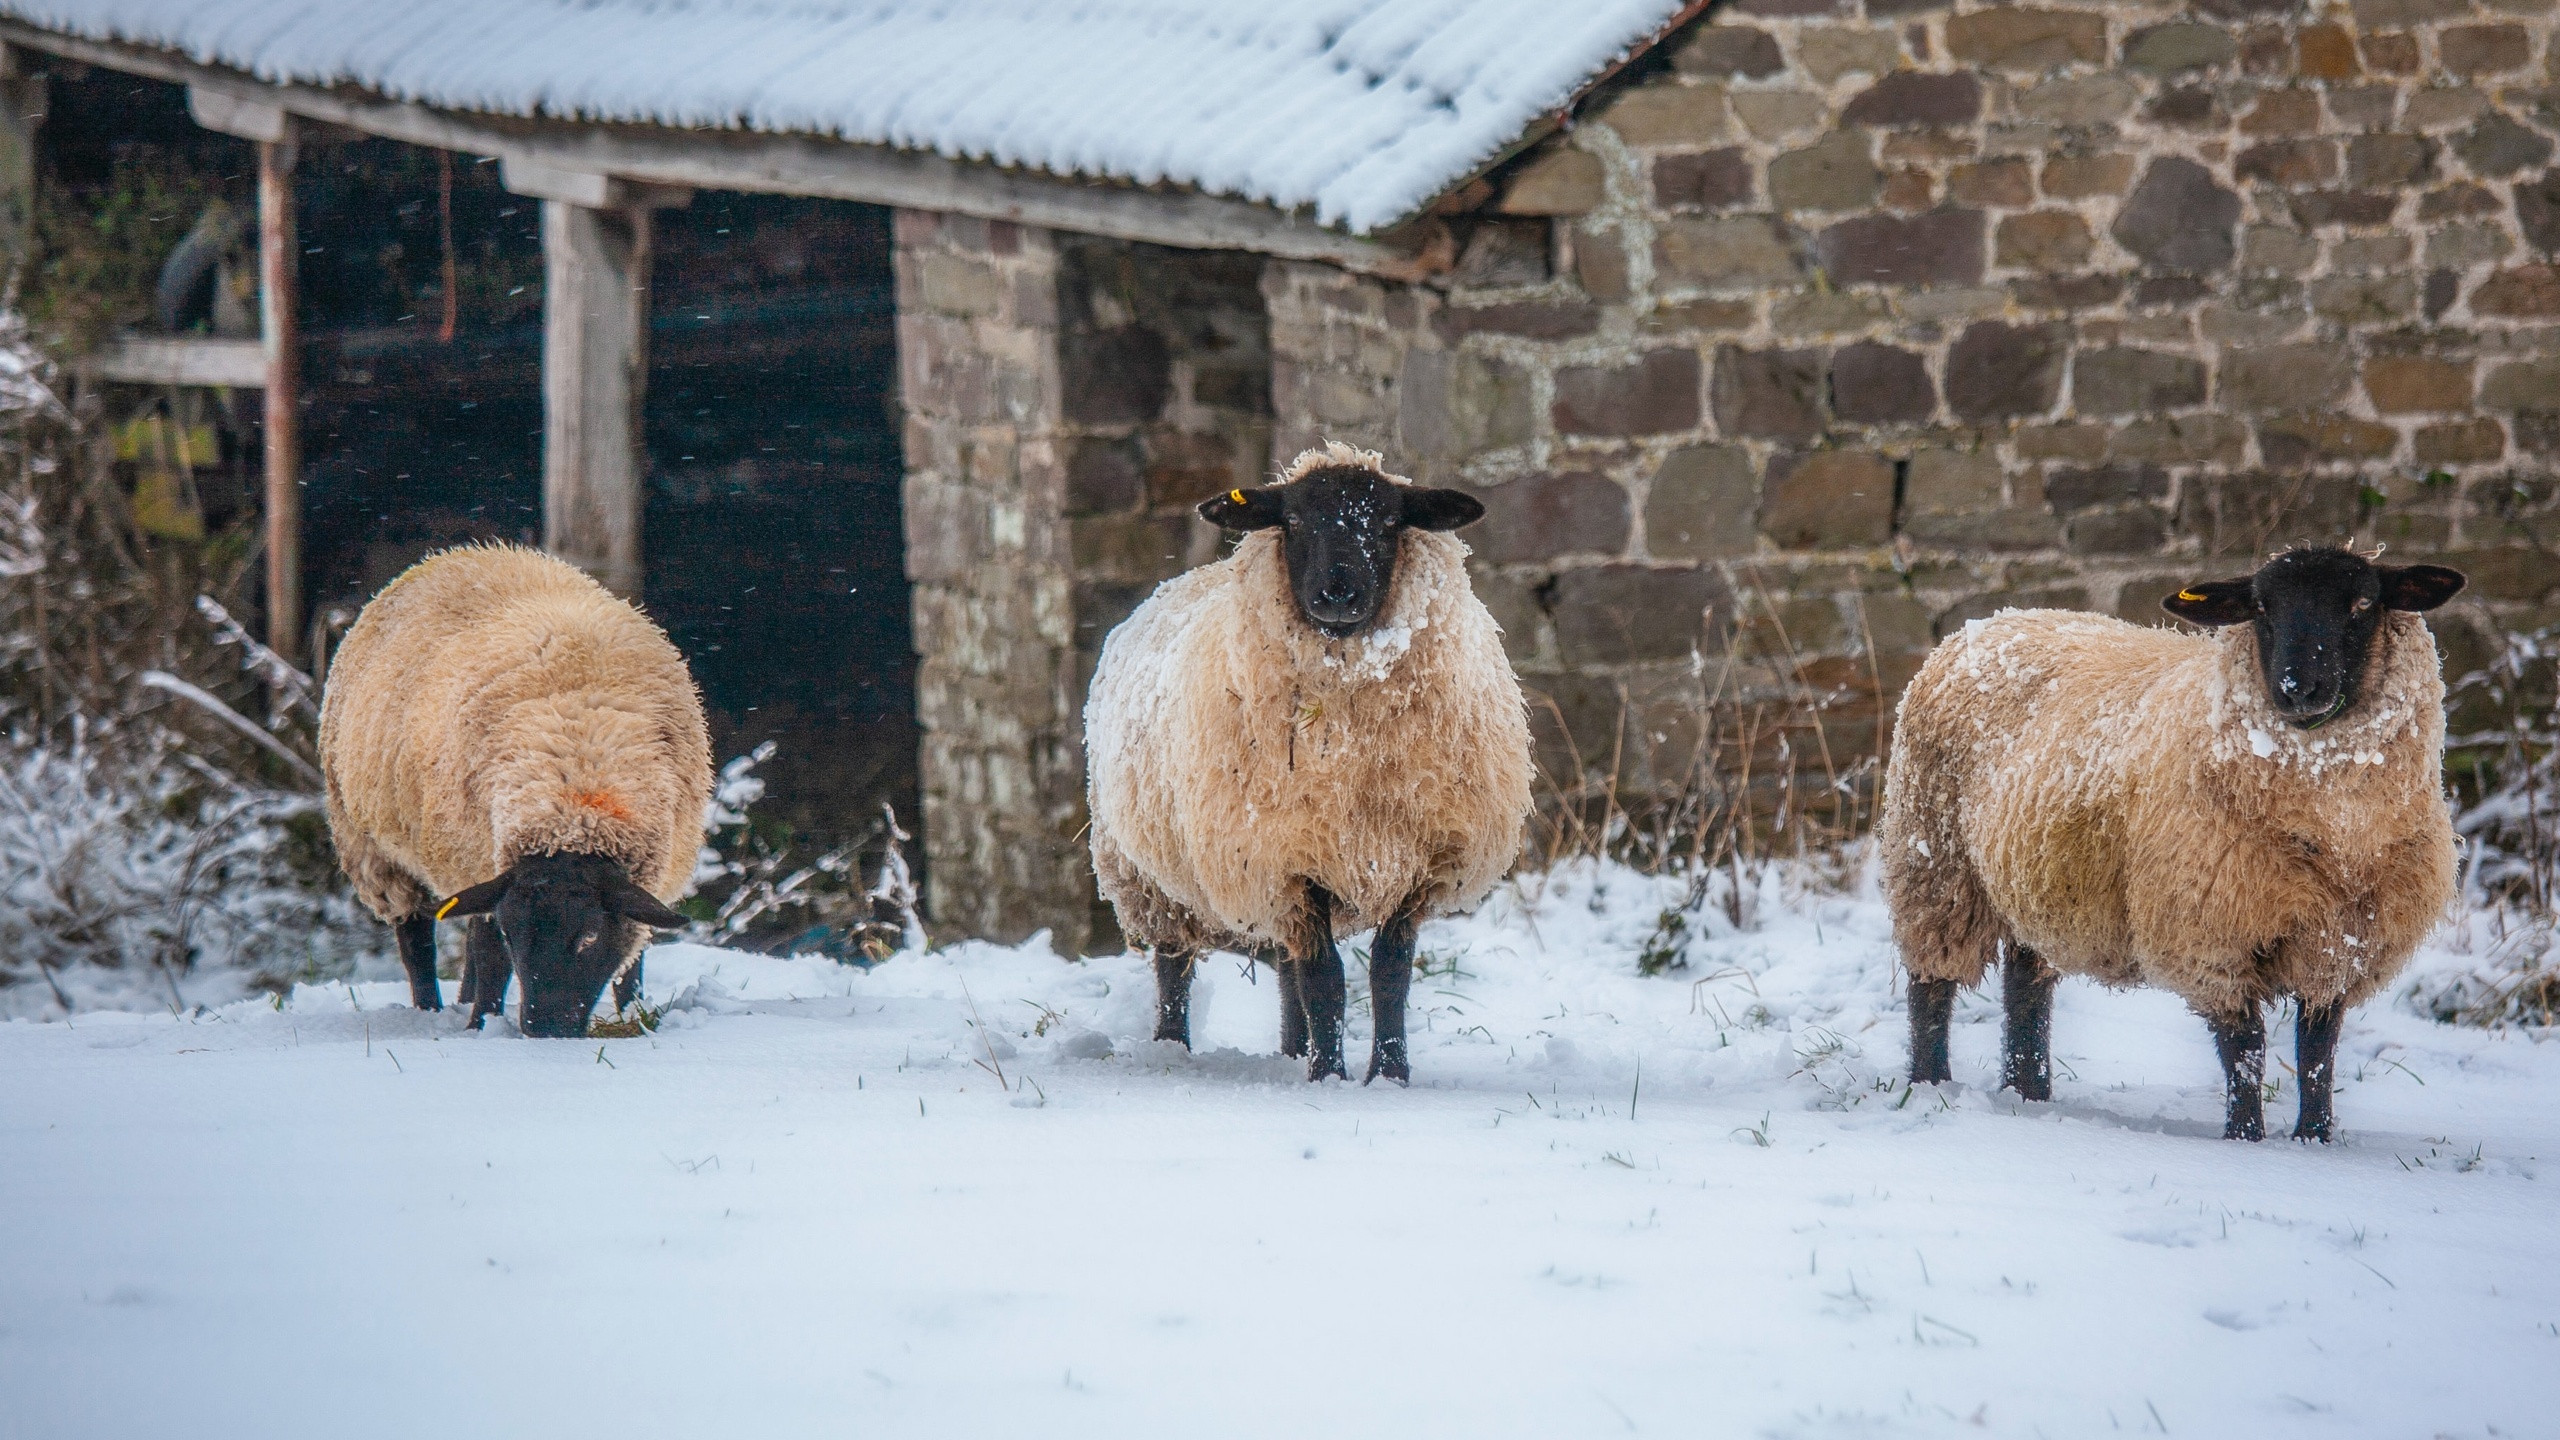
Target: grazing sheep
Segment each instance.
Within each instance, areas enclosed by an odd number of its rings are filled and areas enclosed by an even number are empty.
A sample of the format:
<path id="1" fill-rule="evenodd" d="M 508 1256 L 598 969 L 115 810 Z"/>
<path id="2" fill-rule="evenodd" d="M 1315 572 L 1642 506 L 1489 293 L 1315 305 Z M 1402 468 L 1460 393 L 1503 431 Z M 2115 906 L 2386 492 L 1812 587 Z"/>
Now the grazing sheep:
<path id="1" fill-rule="evenodd" d="M 519 1023 L 528 1036 L 580 1036 L 608 978 L 620 1005 L 636 994 L 646 927 L 677 928 L 685 918 L 660 902 L 682 892 L 695 863 L 712 775 L 701 701 L 682 658 L 656 625 L 572 566 L 530 549 L 493 545 L 447 551 L 414 565 L 366 605 L 329 671 L 319 736 L 328 815 L 341 863 L 368 908 L 393 926 L 417 1006 L 440 1010 L 433 924 L 442 917 L 494 915 L 498 944 L 476 923 L 463 987 L 474 1025 L 502 1007 L 511 972 L 523 987 Z"/>
<path id="2" fill-rule="evenodd" d="M 1128 938 L 1151 951 L 1158 984 L 1158 1037 L 1188 1044 L 1187 995 L 1197 954 L 1213 945 L 1281 947 L 1282 1051 L 1307 1057 L 1309 1079 L 1342 1074 L 1344 975 L 1334 936 L 1377 926 L 1369 963 L 1376 1031 L 1366 1079 L 1410 1080 L 1404 1014 L 1418 922 L 1478 902 L 1517 857 L 1530 804 L 1531 764 L 1525 705 L 1493 620 L 1471 590 L 1455 529 L 1482 516 L 1482 504 L 1461 491 L 1424 488 L 1384 472 L 1381 456 L 1338 444 L 1302 453 L 1276 485 L 1232 492 L 1199 506 L 1204 519 L 1245 534 L 1233 556 L 1168 581 L 1106 640 L 1085 712 L 1095 873 Z"/>
<path id="3" fill-rule="evenodd" d="M 2342 549 L 2287 551 L 2250 576 L 2187 587 L 2163 603 L 2171 615 L 2221 632 L 2205 637 L 2064 611 L 2006 611 L 1948 638 L 1931 655 L 1903 697 L 1878 835 L 1884 887 L 1911 987 L 1913 1081 L 1948 1079 L 1947 1030 L 1955 988 L 1976 984 L 1998 951 L 2007 1013 L 2003 1083 L 2031 1100 L 2050 1098 L 2049 1017 L 2058 972 L 2176 992 L 2209 1024 L 2227 1076 L 2227 1138 L 2262 1139 L 2263 1001 L 2288 994 L 2297 1000 L 2298 1139 L 2329 1139 L 2335 1048 L 2344 1011 L 2390 981 L 2454 896 L 2455 841 L 2442 791 L 2443 691 L 2435 645 L 2419 614 L 2445 604 L 2466 582 L 2441 566 L 2380 566 Z"/>

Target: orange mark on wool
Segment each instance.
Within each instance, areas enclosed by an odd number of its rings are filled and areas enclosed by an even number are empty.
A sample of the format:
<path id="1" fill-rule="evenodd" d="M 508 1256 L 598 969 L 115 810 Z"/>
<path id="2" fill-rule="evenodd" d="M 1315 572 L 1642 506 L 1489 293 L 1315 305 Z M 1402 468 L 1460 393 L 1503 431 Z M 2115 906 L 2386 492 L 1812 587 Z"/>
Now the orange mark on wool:
<path id="1" fill-rule="evenodd" d="M 574 805 L 620 821 L 631 821 L 634 817 L 627 804 L 613 792 L 601 790 L 572 791 L 568 799 Z"/>

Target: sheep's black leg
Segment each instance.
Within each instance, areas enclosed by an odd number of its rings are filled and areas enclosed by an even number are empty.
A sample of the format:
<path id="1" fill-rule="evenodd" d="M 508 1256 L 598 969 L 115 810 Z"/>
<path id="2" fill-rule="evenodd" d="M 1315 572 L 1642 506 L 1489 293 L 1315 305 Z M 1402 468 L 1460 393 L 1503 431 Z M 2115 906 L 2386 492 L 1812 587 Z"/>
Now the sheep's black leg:
<path id="1" fill-rule="evenodd" d="M 1951 1081 L 1948 1041 L 1952 1007 L 1957 988 L 1954 980 L 1931 980 L 1915 978 L 1910 981 L 1908 1001 L 1911 1019 L 1910 1079 L 1913 1084 Z"/>
<path id="2" fill-rule="evenodd" d="M 495 923 L 486 917 L 470 919 L 466 927 L 464 1000 L 470 1005 L 472 1028 L 480 1028 L 488 1015 L 503 1015 L 505 997 L 512 979 L 511 966 Z"/>
<path id="3" fill-rule="evenodd" d="M 1373 1049 L 1363 1084 L 1383 1076 L 1399 1084 L 1410 1084 L 1406 1021 L 1407 1000 L 1413 971 L 1416 924 L 1410 911 L 1390 919 L 1375 935 L 1370 955 L 1370 983 L 1373 1006 Z"/>
<path id="4" fill-rule="evenodd" d="M 1194 952 L 1182 950 L 1156 950 L 1151 953 L 1157 991 L 1154 1040 L 1172 1041 L 1190 1047 L 1188 1003 L 1196 959 Z"/>
<path id="5" fill-rule="evenodd" d="M 2252 1003 L 2236 1014 L 2205 1017 L 2226 1074 L 2228 1105 L 2225 1138 L 2259 1141 L 2264 1137 L 2262 1085 L 2265 1059 L 2265 1038 L 2263 1020 L 2257 1004 Z"/>
<path id="6" fill-rule="evenodd" d="M 396 922 L 394 926 L 397 948 L 411 988 L 414 1006 L 422 1010 L 439 1011 L 443 1008 L 440 987 L 435 971 L 436 961 L 435 922 L 431 915 L 421 913 Z"/>
<path id="7" fill-rule="evenodd" d="M 2058 974 L 2030 950 L 2011 941 L 2002 965 L 2005 1016 L 2003 1085 L 2028 1100 L 2048 1101 L 2052 1095 L 2050 1047 L 2052 1005 Z"/>
<path id="8" fill-rule="evenodd" d="M 1301 1059 L 1307 1054 L 1308 1032 L 1300 963 L 1283 954 L 1272 962 L 1278 980 L 1281 1015 L 1280 1048 L 1282 1055 Z"/>
<path id="9" fill-rule="evenodd" d="M 1343 964 L 1333 936 L 1330 915 L 1332 897 L 1321 887 L 1310 883 L 1308 889 L 1311 898 L 1310 953 L 1298 962 L 1307 1030 L 1308 1078 L 1312 1081 L 1330 1076 L 1348 1078 L 1341 1051 L 1346 989 Z"/>
<path id="10" fill-rule="evenodd" d="M 617 1014 L 628 1010 L 639 994 L 643 983 L 643 955 L 634 955 L 628 966 L 614 978 L 612 989 Z"/>
<path id="11" fill-rule="evenodd" d="M 2334 1001 L 2318 1007 L 2299 1002 L 2296 1029 L 2296 1064 L 2300 1088 L 2300 1107 L 2293 1139 L 2328 1143 L 2332 1137 L 2335 1052 L 2343 1021 L 2344 1003 Z"/>

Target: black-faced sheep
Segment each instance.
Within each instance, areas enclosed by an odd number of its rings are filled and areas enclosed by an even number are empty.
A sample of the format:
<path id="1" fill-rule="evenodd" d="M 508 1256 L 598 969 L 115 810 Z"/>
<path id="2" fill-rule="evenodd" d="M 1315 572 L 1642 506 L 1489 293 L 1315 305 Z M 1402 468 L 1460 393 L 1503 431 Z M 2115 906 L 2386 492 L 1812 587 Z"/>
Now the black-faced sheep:
<path id="1" fill-rule="evenodd" d="M 1369 964 L 1376 1032 L 1366 1078 L 1410 1079 L 1404 1015 L 1418 922 L 1480 901 L 1517 857 L 1530 804 L 1531 756 L 1524 701 L 1492 618 L 1472 592 L 1455 529 L 1480 517 L 1483 505 L 1460 491 L 1425 488 L 1386 473 L 1380 456 L 1337 444 L 1302 454 L 1276 485 L 1230 492 L 1199 507 L 1205 519 L 1245 534 L 1234 555 L 1167 582 L 1106 640 L 1086 710 L 1092 854 L 1098 879 L 1128 938 L 1151 951 L 1158 985 L 1157 1038 L 1188 1042 L 1187 995 L 1196 956 L 1211 945 L 1281 947 L 1282 1051 L 1307 1057 L 1310 1080 L 1340 1074 L 1345 977 L 1334 937 L 1377 926 Z"/>
<path id="2" fill-rule="evenodd" d="M 413 566 L 368 603 L 333 660 L 324 697 L 320 744 L 329 822 L 342 865 L 368 908 L 393 926 L 416 1005 L 440 1010 L 433 927 L 438 918 L 494 915 L 497 944 L 476 924 L 463 987 L 474 1025 L 502 1008 L 510 977 L 521 984 L 520 1026 L 528 1036 L 580 1036 L 608 979 L 622 1005 L 636 992 L 647 927 L 674 928 L 685 919 L 661 902 L 682 893 L 695 863 L 712 772 L 700 698 L 681 656 L 655 625 L 572 566 L 533 550 L 494 545 L 448 551 Z"/>
<path id="3" fill-rule="evenodd" d="M 2288 994 L 2297 1001 L 2298 1140 L 2330 1138 L 2334 1055 L 2343 1013 L 2393 978 L 2454 897 L 2455 840 L 2442 790 L 2443 692 L 2436 647 L 2419 616 L 2455 596 L 2465 578 L 2440 566 L 2382 566 L 2342 549 L 2300 549 L 2277 556 L 2251 576 L 2189 586 L 2163 603 L 2175 617 L 2220 631 L 2204 637 L 2079 613 L 2011 610 L 1971 624 L 1933 651 L 1902 699 L 1878 836 L 1884 888 L 1911 988 L 1913 1081 L 1948 1079 L 1947 1028 L 1956 987 L 1975 985 L 1998 953 L 2007 1012 L 2003 1084 L 2034 1100 L 2050 1098 L 2049 1017 L 2058 972 L 2176 992 L 2209 1024 L 2227 1076 L 2227 1137 L 2263 1138 L 2264 1002 Z"/>

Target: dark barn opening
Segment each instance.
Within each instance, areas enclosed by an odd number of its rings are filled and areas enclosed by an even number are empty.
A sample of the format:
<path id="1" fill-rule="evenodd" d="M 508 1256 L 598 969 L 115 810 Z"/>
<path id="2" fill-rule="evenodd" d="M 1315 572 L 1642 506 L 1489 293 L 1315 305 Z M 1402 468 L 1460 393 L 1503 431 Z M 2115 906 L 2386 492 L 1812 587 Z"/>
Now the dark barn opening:
<path id="1" fill-rule="evenodd" d="M 869 836 L 887 802 L 911 830 L 919 824 L 913 651 L 904 565 L 889 211 L 850 203 L 703 191 L 687 207 L 655 211 L 644 427 L 647 461 L 642 603 L 685 654 L 703 691 L 719 760 L 776 742 L 757 816 L 813 848 Z M 428 551 L 477 539 L 542 541 L 542 202 L 505 191 L 496 161 L 371 139 L 306 138 L 294 179 L 302 248 L 304 583 L 316 632 L 345 624 L 376 590 Z M 142 218 L 174 245 L 213 197 L 254 218 L 254 155 L 249 144 L 197 128 L 178 87 L 56 63 L 44 184 L 65 186 L 82 204 L 132 204 L 138 186 L 167 214 Z M 255 398 L 229 410 L 226 454 L 255 448 Z M 207 489 L 206 508 L 255 509 L 254 482 Z"/>

